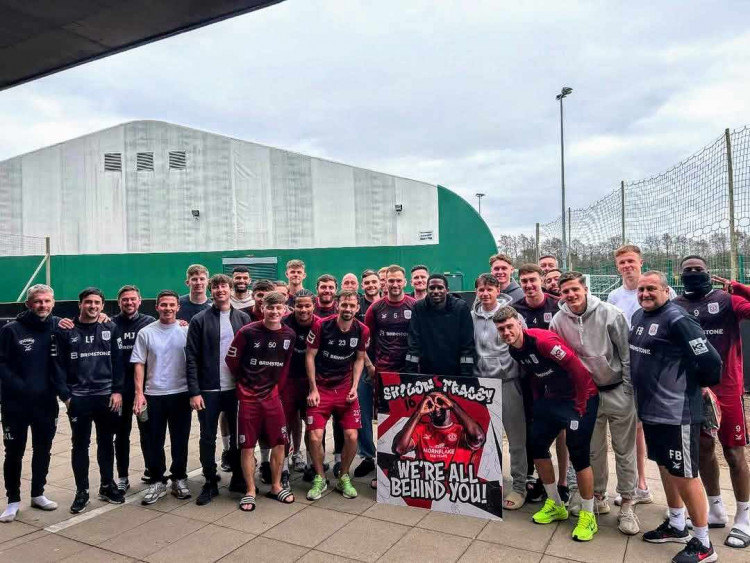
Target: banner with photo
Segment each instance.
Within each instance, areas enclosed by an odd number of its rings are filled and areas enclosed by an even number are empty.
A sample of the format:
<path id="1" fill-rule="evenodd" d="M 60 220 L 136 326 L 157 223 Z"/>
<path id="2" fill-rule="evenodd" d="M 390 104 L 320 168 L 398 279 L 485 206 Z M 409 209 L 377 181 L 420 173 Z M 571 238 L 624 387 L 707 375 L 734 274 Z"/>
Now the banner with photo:
<path id="1" fill-rule="evenodd" d="M 496 520 L 502 518 L 502 381 L 494 379 L 423 375 L 385 372 L 380 374 L 378 410 L 377 477 L 377 502 L 416 507 Z"/>

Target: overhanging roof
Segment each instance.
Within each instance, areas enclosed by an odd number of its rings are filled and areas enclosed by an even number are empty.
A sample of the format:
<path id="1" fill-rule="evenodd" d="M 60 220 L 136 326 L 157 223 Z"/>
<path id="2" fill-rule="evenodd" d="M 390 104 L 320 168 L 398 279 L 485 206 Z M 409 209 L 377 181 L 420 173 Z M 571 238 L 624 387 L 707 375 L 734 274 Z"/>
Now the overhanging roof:
<path id="1" fill-rule="evenodd" d="M 29 81 L 90 61 L 170 36 L 278 3 L 283 0 L 16 0 L 0 0 L 0 90 Z"/>

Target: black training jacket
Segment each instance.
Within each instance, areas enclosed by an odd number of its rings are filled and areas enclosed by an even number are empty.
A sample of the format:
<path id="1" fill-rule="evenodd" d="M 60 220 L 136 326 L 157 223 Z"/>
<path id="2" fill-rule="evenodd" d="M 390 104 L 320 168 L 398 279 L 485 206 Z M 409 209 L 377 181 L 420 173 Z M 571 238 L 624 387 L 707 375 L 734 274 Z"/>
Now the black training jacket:
<path id="1" fill-rule="evenodd" d="M 189 326 L 185 351 L 188 388 L 191 397 L 199 395 L 203 391 L 215 391 L 220 390 L 219 352 L 220 348 L 220 312 L 214 305 L 192 317 Z M 250 316 L 242 311 L 230 307 L 230 323 L 235 334 L 245 325 L 251 322 Z"/>
<path id="2" fill-rule="evenodd" d="M 60 398 L 66 400 L 70 395 L 79 396 L 96 396 L 122 393 L 123 386 L 122 343 L 118 328 L 113 322 L 99 323 L 81 323 L 77 317 L 74 321 L 74 328 L 70 330 L 58 329 L 55 334 L 58 342 L 59 352 L 55 362 L 57 379 L 67 385 L 68 396 Z"/>
<path id="3" fill-rule="evenodd" d="M 26 410 L 30 408 L 56 408 L 56 396 L 58 392 L 63 396 L 67 390 L 63 387 L 56 390 L 55 383 L 54 356 L 57 352 L 53 334 L 59 319 L 50 315 L 43 320 L 28 310 L 19 314 L 16 319 L 3 327 L 0 331 L 0 381 L 3 410 Z"/>
<path id="4" fill-rule="evenodd" d="M 475 351 L 473 322 L 468 304 L 460 298 L 448 293 L 444 309 L 437 309 L 429 301 L 429 297 L 416 302 L 412 311 L 408 334 L 407 369 L 420 372 L 426 374 L 471 376 L 473 372 Z"/>
<path id="5" fill-rule="evenodd" d="M 137 312 L 131 319 L 121 313 L 112 317 L 112 322 L 118 327 L 121 339 L 122 362 L 124 370 L 123 397 L 128 399 L 133 398 L 135 393 L 134 380 L 135 365 L 130 362 L 133 348 L 139 331 L 146 326 L 156 321 L 155 317 Z"/>

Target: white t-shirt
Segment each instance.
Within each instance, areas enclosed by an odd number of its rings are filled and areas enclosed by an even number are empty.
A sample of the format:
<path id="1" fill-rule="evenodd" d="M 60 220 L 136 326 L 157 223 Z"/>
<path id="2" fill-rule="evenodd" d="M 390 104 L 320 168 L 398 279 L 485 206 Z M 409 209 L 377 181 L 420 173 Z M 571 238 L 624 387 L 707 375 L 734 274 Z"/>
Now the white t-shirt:
<path id="1" fill-rule="evenodd" d="M 220 390 L 223 391 L 234 389 L 236 386 L 234 378 L 225 361 L 228 350 L 234 337 L 234 332 L 230 320 L 230 311 L 220 311 L 220 339 L 219 362 Z"/>
<path id="2" fill-rule="evenodd" d="M 614 305 L 624 313 L 629 327 L 631 326 L 631 320 L 632 316 L 637 310 L 641 308 L 638 302 L 637 295 L 637 289 L 631 290 L 622 285 L 608 294 L 607 302 Z M 676 297 L 675 291 L 669 286 L 669 296 L 670 300 Z"/>
<path id="3" fill-rule="evenodd" d="M 143 328 L 138 334 L 131 356 L 131 363 L 146 363 L 145 395 L 159 396 L 180 393 L 188 391 L 186 372 L 185 348 L 188 327 L 181 327 L 179 323 L 165 324 L 158 321 Z"/>

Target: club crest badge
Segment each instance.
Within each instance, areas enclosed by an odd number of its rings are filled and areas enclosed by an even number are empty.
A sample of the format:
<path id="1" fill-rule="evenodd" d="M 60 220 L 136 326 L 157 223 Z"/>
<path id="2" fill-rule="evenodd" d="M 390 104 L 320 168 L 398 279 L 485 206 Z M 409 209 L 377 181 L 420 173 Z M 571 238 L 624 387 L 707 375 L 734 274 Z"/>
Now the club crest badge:
<path id="1" fill-rule="evenodd" d="M 404 318 L 408 320 L 409 319 L 411 319 L 412 315 L 412 311 L 410 310 L 405 310 L 403 314 L 404 314 Z"/>
<path id="2" fill-rule="evenodd" d="M 101 335 L 103 340 L 105 341 L 109 341 L 111 337 L 111 332 L 109 331 L 102 331 Z"/>
<path id="3" fill-rule="evenodd" d="M 356 337 L 352 338 L 350 338 L 350 347 L 356 347 L 359 339 Z"/>
<path id="4" fill-rule="evenodd" d="M 566 352 L 559 345 L 555 345 L 550 352 L 550 354 L 558 360 L 563 360 L 566 356 Z"/>
<path id="5" fill-rule="evenodd" d="M 552 313 L 550 312 L 545 312 L 544 315 L 544 322 L 546 323 L 550 323 L 552 319 Z"/>
<path id="6" fill-rule="evenodd" d="M 283 342 L 283 346 L 284 350 L 288 350 L 291 344 L 291 342 L 289 339 L 285 339 Z"/>
<path id="7" fill-rule="evenodd" d="M 707 308 L 709 313 L 712 314 L 718 314 L 719 312 L 719 307 L 720 309 L 719 303 L 715 302 L 709 302 Z"/>
<path id="8" fill-rule="evenodd" d="M 657 323 L 652 323 L 649 328 L 648 333 L 650 336 L 654 336 L 657 334 L 659 326 Z"/>

